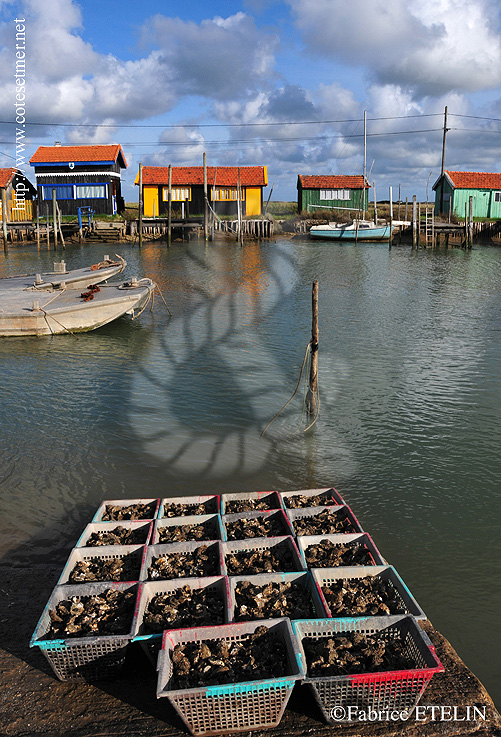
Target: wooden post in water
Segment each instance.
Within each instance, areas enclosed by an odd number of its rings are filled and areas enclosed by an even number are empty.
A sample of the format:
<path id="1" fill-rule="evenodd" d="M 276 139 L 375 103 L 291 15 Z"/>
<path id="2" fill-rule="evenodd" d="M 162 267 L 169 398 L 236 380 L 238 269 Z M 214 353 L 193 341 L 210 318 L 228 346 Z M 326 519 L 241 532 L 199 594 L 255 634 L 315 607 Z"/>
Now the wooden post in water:
<path id="1" fill-rule="evenodd" d="M 138 226 L 139 230 L 138 237 L 138 246 L 142 248 L 143 222 L 143 178 L 142 173 L 143 167 L 142 163 L 139 163 L 139 195 L 138 206 L 139 210 L 138 215 Z"/>
<path id="2" fill-rule="evenodd" d="M 40 229 L 39 216 L 38 207 L 37 209 L 36 228 L 36 234 L 37 248 L 39 251 L 40 247 Z"/>
<path id="3" fill-rule="evenodd" d="M 172 165 L 169 165 L 168 174 L 168 246 L 170 247 L 171 243 L 172 225 Z"/>
<path id="4" fill-rule="evenodd" d="M 390 249 L 392 244 L 393 224 L 393 207 L 392 192 L 392 188 L 390 185 L 389 189 L 390 211 L 390 227 L 389 244 Z"/>
<path id="5" fill-rule="evenodd" d="M 204 232 L 204 240 L 207 241 L 208 239 L 208 194 L 207 171 L 206 158 L 206 154 L 204 151 L 203 156 L 203 180 L 204 202 L 204 222 L 203 226 Z"/>
<path id="6" fill-rule="evenodd" d="M 3 239 L 4 251 L 7 251 L 8 248 L 7 243 L 7 210 L 6 189 L 2 187 L 2 217 Z"/>
<path id="7" fill-rule="evenodd" d="M 416 195 L 413 195 L 412 210 L 412 247 L 417 248 L 418 243 L 417 220 L 417 206 Z"/>
<path id="8" fill-rule="evenodd" d="M 373 187 L 374 207 L 374 224 L 377 225 L 377 209 L 376 190 L 376 185 L 374 180 L 373 183 Z"/>
<path id="9" fill-rule="evenodd" d="M 468 223 L 468 248 L 472 248 L 473 232 L 473 198 L 474 197 L 470 196 L 468 206 L 469 204 Z"/>
<path id="10" fill-rule="evenodd" d="M 318 374 L 318 350 L 319 340 L 318 317 L 318 280 L 314 280 L 312 288 L 312 335 L 310 343 L 311 351 L 311 359 L 309 385 L 306 402 L 307 413 L 312 419 L 317 411 L 317 396 Z"/>
<path id="11" fill-rule="evenodd" d="M 57 248 L 57 208 L 56 191 L 54 187 L 52 190 L 52 203 L 53 219 L 54 241 L 54 250 L 58 249 Z"/>

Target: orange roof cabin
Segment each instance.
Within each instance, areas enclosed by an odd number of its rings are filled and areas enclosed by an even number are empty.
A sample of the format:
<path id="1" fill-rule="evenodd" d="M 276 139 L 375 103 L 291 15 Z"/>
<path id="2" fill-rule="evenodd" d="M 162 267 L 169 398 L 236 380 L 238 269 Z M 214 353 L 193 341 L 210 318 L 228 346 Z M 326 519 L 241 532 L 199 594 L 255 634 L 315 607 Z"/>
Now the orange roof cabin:
<path id="1" fill-rule="evenodd" d="M 363 210 L 363 196 L 365 196 L 365 208 L 367 212 L 368 202 L 368 194 L 369 184 L 365 181 L 365 188 L 363 175 L 299 175 L 297 183 L 298 197 L 298 212 L 311 212 L 317 209 L 334 209 Z"/>
<path id="2" fill-rule="evenodd" d="M 463 219 L 469 211 L 469 197 L 473 197 L 473 217 L 490 218 L 494 219 L 501 218 L 501 173 L 492 173 L 453 171 L 446 170 L 437 180 L 432 187 L 435 192 L 435 214 L 442 213 L 446 214 L 451 213 Z"/>
<path id="3" fill-rule="evenodd" d="M 219 167 L 207 167 L 208 200 L 216 215 L 237 216 L 238 183 L 240 183 L 242 214 L 246 216 L 258 216 L 262 214 L 263 200 L 263 188 L 267 186 L 267 166 L 236 167 L 231 165 Z M 172 166 L 171 175 L 171 192 L 172 216 L 185 219 L 202 216 L 204 212 L 204 173 L 203 166 Z M 168 197 L 169 167 L 144 166 L 142 170 L 143 198 L 143 209 L 145 217 L 166 217 L 168 213 Z M 134 184 L 139 185 L 139 174 Z"/>
<path id="4" fill-rule="evenodd" d="M 0 213 L 0 218 L 3 223 L 5 211 L 5 219 L 7 223 L 12 222 L 24 222 L 31 221 L 36 214 L 33 201 L 36 199 L 36 189 L 20 170 L 13 168 L 0 168 L 0 189 L 2 200 L 2 207 Z"/>
<path id="5" fill-rule="evenodd" d="M 79 207 L 90 206 L 96 214 L 114 214 L 124 209 L 124 203 L 121 193 L 121 169 L 128 167 L 120 144 L 100 145 L 63 145 L 57 144 L 53 146 L 40 146 L 30 160 L 30 164 L 34 167 L 37 184 L 40 214 L 45 214 L 45 210 L 52 198 L 52 191 L 56 190 L 56 197 L 62 215 L 76 215 Z"/>

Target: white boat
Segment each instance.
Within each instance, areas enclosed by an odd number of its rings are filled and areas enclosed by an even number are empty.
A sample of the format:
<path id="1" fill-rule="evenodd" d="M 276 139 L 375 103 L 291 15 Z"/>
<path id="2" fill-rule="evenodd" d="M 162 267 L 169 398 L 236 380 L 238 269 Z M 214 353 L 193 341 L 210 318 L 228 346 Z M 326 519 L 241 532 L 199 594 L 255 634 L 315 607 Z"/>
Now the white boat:
<path id="1" fill-rule="evenodd" d="M 354 220 L 350 223 L 337 223 L 331 222 L 325 225 L 311 226 L 309 233 L 311 238 L 356 241 L 373 241 L 388 240 L 390 236 L 390 225 L 376 225 L 374 222 L 365 220 Z"/>
<path id="2" fill-rule="evenodd" d="M 102 262 L 84 268 L 68 271 L 64 261 L 54 263 L 54 271 L 41 274 L 24 275 L 8 277 L 0 278 L 0 294 L 6 290 L 17 290 L 52 291 L 60 288 L 73 289 L 84 289 L 91 284 L 98 284 L 123 272 L 128 263 L 121 256 L 117 255 L 118 260 L 113 261 L 107 255 Z"/>
<path id="3" fill-rule="evenodd" d="M 30 289 L 0 289 L 0 337 L 39 336 L 56 334 L 86 332 L 100 327 L 126 314 L 134 317 L 148 305 L 156 285 L 151 279 L 145 278 L 119 284 L 87 285 L 87 291 L 81 293 L 76 289 L 61 287 L 57 289 L 36 291 Z"/>

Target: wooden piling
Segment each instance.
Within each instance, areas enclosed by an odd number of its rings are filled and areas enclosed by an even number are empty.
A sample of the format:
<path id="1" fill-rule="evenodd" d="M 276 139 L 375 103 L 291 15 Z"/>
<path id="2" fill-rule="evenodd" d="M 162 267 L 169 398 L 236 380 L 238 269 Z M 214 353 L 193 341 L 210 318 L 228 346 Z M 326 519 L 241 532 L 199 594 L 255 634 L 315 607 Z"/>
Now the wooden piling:
<path id="1" fill-rule="evenodd" d="M 310 343 L 311 351 L 311 358 L 309 384 L 306 403 L 307 414 L 311 417 L 314 417 L 317 411 L 318 372 L 318 352 L 319 340 L 318 317 L 318 280 L 314 280 L 312 288 L 312 335 Z"/>
<path id="2" fill-rule="evenodd" d="M 417 249 L 418 241 L 417 218 L 417 200 L 416 195 L 413 195 L 412 210 L 412 247 Z"/>
<path id="3" fill-rule="evenodd" d="M 6 189 L 2 187 L 2 216 L 3 238 L 4 250 L 7 251 L 7 210 Z"/>
<path id="4" fill-rule="evenodd" d="M 392 192 L 392 188 L 390 185 L 389 190 L 390 212 L 390 225 L 389 244 L 390 249 L 392 245 L 393 223 L 393 205 Z"/>
<path id="5" fill-rule="evenodd" d="M 172 165 L 169 165 L 168 172 L 168 246 L 170 247 L 171 243 L 172 227 Z"/>
<path id="6" fill-rule="evenodd" d="M 52 207 L 53 219 L 54 241 L 54 250 L 58 249 L 57 248 L 57 206 L 56 191 L 54 187 L 52 190 Z"/>
<path id="7" fill-rule="evenodd" d="M 208 239 L 208 196 L 207 177 L 207 173 L 206 154 L 204 151 L 203 156 L 203 180 L 204 202 L 204 219 L 203 223 L 204 235 L 204 240 L 207 241 Z"/>
<path id="8" fill-rule="evenodd" d="M 143 224 L 143 188 L 142 183 L 143 179 L 142 174 L 143 167 L 142 163 L 139 163 L 139 198 L 138 205 L 139 209 L 138 216 L 139 222 L 138 226 L 139 230 L 138 237 L 138 246 L 141 247 L 142 246 Z"/>

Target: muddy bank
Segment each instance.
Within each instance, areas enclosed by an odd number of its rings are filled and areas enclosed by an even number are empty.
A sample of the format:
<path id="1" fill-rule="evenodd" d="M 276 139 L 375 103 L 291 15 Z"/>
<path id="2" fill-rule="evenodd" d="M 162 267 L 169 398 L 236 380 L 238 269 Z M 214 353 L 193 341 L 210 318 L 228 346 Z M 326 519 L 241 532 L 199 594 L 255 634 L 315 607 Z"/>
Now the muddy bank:
<path id="1" fill-rule="evenodd" d="M 62 737 L 70 734 L 74 737 L 178 737 L 188 734 L 164 699 L 156 700 L 156 673 L 140 649 L 131 648 L 122 676 L 115 681 L 93 685 L 58 681 L 38 649 L 29 650 L 28 643 L 48 596 L 60 573 L 61 566 L 34 566 L 29 569 L 0 566 L 0 736 L 5 737 Z M 455 721 L 441 719 L 438 710 L 436 722 L 431 722 L 429 709 L 423 715 L 428 721 L 390 722 L 386 721 L 365 725 L 358 723 L 340 726 L 329 726 L 325 724 L 309 690 L 296 686 L 279 728 L 252 732 L 257 737 L 290 737 L 307 734 L 317 737 L 336 735 L 343 737 L 370 737 L 375 736 L 430 737 L 434 735 L 475 735 L 479 737 L 501 737 L 501 718 L 481 683 L 466 667 L 449 644 L 427 621 L 423 626 L 429 635 L 446 670 L 444 674 L 434 676 L 421 701 L 420 706 L 458 706 L 458 717 L 465 717 L 467 706 L 485 710 L 486 720 Z"/>

